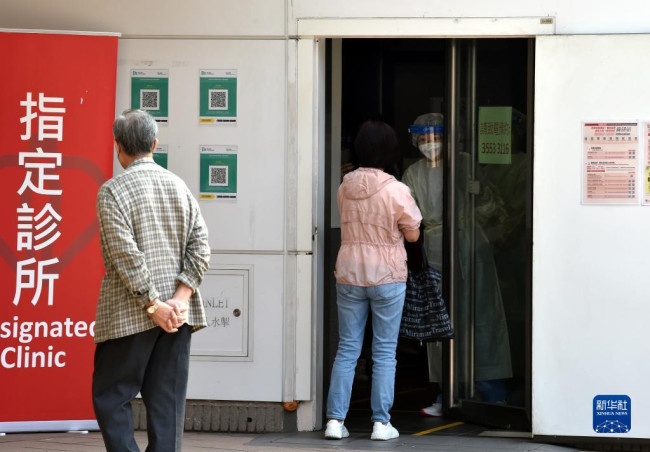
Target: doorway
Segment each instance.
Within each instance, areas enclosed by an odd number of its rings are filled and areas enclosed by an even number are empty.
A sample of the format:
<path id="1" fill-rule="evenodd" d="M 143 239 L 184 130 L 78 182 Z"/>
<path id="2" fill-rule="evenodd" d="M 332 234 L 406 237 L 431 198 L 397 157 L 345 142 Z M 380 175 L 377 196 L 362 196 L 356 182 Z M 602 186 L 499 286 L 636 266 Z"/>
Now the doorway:
<path id="1" fill-rule="evenodd" d="M 530 425 L 532 138 L 534 40 L 527 39 L 330 39 L 327 48 L 328 89 L 326 143 L 325 273 L 324 401 L 328 390 L 330 372 L 337 346 L 336 294 L 333 273 L 340 236 L 335 194 L 342 174 L 355 168 L 353 141 L 360 124 L 369 119 L 383 120 L 396 130 L 402 156 L 398 165 L 388 171 L 409 185 L 424 216 L 424 235 L 429 263 L 443 272 L 443 294 L 448 304 L 456 332 L 455 340 L 426 345 L 399 340 L 394 405 L 392 415 L 401 430 L 414 432 L 451 419 L 487 427 L 529 431 Z M 367 427 L 370 417 L 369 400 L 372 365 L 369 342 L 364 347 L 357 366 L 347 425 Z M 445 158 L 437 168 L 427 164 L 408 128 L 432 113 L 443 121 Z M 438 401 L 443 405 L 443 418 L 426 417 L 420 410 Z M 332 114 L 332 105 L 340 105 L 340 114 Z"/>

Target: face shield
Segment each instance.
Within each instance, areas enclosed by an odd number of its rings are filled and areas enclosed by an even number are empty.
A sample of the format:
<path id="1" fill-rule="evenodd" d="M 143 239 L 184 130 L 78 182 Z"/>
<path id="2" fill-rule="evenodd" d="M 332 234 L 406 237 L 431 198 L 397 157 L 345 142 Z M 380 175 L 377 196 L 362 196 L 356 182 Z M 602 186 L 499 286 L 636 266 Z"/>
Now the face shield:
<path id="1" fill-rule="evenodd" d="M 428 166 L 433 167 L 438 167 L 442 165 L 443 151 L 443 136 L 444 128 L 442 124 L 434 125 L 412 125 L 408 128 L 411 135 L 412 144 L 419 149 L 422 154 L 426 157 Z"/>

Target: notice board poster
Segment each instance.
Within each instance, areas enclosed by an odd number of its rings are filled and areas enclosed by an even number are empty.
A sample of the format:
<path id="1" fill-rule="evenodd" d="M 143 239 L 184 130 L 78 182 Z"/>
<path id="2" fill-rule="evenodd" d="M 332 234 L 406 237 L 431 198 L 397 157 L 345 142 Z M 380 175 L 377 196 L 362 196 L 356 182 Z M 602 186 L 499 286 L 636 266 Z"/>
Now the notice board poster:
<path id="1" fill-rule="evenodd" d="M 200 112 L 199 124 L 225 125 L 229 125 L 233 126 L 237 125 L 237 70 L 203 69 L 200 72 L 199 92 L 200 100 L 199 102 Z"/>
<path id="2" fill-rule="evenodd" d="M 93 366 L 95 307 L 102 277 L 104 273 L 95 208 L 97 189 L 113 172 L 112 125 L 115 112 L 116 67 L 118 36 L 42 33 L 0 32 L 0 56 L 3 63 L 0 79 L 2 88 L 0 150 L 0 210 L 3 214 L 0 230 L 0 281 L 4 289 L 0 304 L 0 396 L 0 432 L 96 428 L 91 396 L 91 378 Z"/>
<path id="3" fill-rule="evenodd" d="M 643 193 L 642 204 L 646 206 L 650 204 L 650 122 L 643 122 L 643 133 L 645 138 L 644 143 L 644 162 L 643 181 L 642 185 L 643 189 Z"/>
<path id="4" fill-rule="evenodd" d="M 144 110 L 151 114 L 159 125 L 167 125 L 169 120 L 169 69 L 131 69 L 131 108 Z"/>
<path id="5" fill-rule="evenodd" d="M 639 203 L 639 196 L 637 187 L 639 142 L 639 124 L 635 122 L 584 122 L 583 127 L 583 173 L 582 204 L 616 204 L 633 205 Z"/>
<path id="6" fill-rule="evenodd" d="M 154 162 L 163 168 L 168 169 L 168 145 L 162 144 L 159 143 L 154 151 L 153 156 Z"/>
<path id="7" fill-rule="evenodd" d="M 478 155 L 479 163 L 484 164 L 511 164 L 512 160 L 512 117 L 513 111 L 512 107 L 479 107 L 478 120 Z"/>
<path id="8" fill-rule="evenodd" d="M 200 148 L 200 188 L 199 199 L 204 200 L 228 200 L 235 201 L 237 198 L 237 177 L 238 147 L 234 145 L 229 146 L 217 145 L 202 145 Z"/>

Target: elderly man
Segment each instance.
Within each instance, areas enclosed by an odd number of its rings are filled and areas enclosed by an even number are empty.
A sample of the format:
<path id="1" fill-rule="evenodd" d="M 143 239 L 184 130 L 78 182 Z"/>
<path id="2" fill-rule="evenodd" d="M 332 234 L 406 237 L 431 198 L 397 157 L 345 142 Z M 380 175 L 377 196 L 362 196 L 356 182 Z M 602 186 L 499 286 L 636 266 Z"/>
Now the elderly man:
<path id="1" fill-rule="evenodd" d="M 133 432 L 133 421 L 130 402 L 140 392 L 147 410 L 148 451 L 180 451 L 183 432 L 191 333 L 207 325 L 198 287 L 209 264 L 210 251 L 207 228 L 195 199 L 183 181 L 178 177 L 154 163 L 152 154 L 157 144 L 157 124 L 147 112 L 130 109 L 117 118 L 113 124 L 114 144 L 118 160 L 125 171 L 106 182 L 99 190 L 97 201 L 101 246 L 106 271 L 98 300 L 95 333 L 96 347 L 93 380 L 93 404 L 107 451 L 138 451 Z"/>

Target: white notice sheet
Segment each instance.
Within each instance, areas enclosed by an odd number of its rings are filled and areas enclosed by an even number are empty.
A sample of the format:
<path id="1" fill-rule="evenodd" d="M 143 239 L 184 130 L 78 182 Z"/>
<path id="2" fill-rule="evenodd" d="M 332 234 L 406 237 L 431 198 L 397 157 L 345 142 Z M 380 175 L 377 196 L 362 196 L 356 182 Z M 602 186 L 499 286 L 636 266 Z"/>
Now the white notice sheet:
<path id="1" fill-rule="evenodd" d="M 584 122 L 583 127 L 583 181 L 582 204 L 639 204 L 639 196 L 637 187 L 638 163 L 639 126 L 637 122 Z"/>

